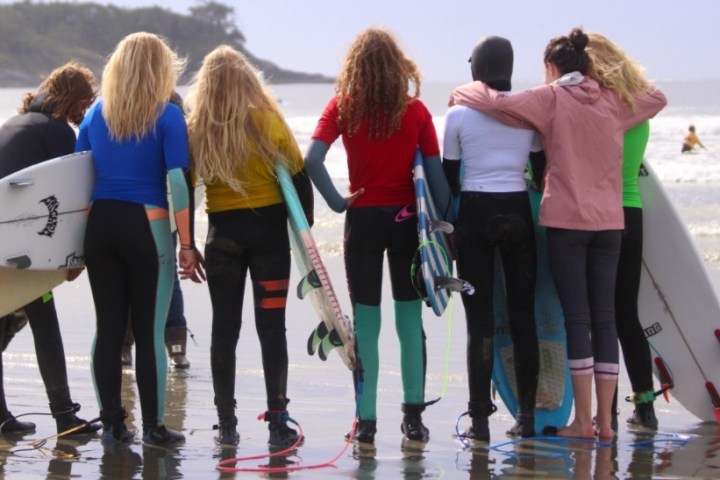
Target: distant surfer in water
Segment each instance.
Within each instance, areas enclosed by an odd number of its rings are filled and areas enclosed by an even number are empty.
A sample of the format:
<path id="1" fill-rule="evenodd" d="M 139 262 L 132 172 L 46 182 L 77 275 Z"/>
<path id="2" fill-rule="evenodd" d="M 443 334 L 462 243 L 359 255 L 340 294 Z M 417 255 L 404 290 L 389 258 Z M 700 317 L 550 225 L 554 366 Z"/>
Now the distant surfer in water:
<path id="1" fill-rule="evenodd" d="M 696 132 L 696 129 L 694 125 L 690 125 L 688 129 L 688 134 L 684 137 L 681 150 L 681 153 L 690 153 L 694 151 L 697 146 L 699 146 L 706 150 L 706 148 L 700 140 Z"/>
<path id="2" fill-rule="evenodd" d="M 615 308 L 617 332 L 623 354 L 624 361 L 633 390 L 630 398 L 635 405 L 633 416 L 627 420 L 628 424 L 641 426 L 656 430 L 658 425 L 653 406 L 654 398 L 652 366 L 650 347 L 639 319 L 638 302 L 642 261 L 643 226 L 642 201 L 638 184 L 638 176 L 650 133 L 649 121 L 645 120 L 624 134 L 622 175 L 623 181 L 623 207 L 625 227 L 622 234 L 616 281 Z M 617 93 L 625 103 L 634 108 L 636 104 L 635 96 L 645 93 L 651 87 L 643 74 L 643 68 L 626 55 L 624 51 L 606 37 L 598 33 L 588 33 L 589 41 L 587 49 L 590 60 L 589 76 L 597 80 L 600 85 Z M 612 429 L 617 431 L 617 394 L 616 390 L 612 410 Z"/>
<path id="3" fill-rule="evenodd" d="M 355 378 L 357 388 L 362 384 L 362 392 L 359 396 L 359 421 L 355 439 L 365 443 L 374 443 L 377 415 L 376 409 L 379 368 L 379 343 L 383 268 L 383 258 L 387 253 L 395 317 L 395 326 L 401 349 L 401 372 L 404 398 L 401 408 L 404 414 L 401 429 L 407 439 L 426 442 L 430 435 L 420 416 L 425 408 L 425 354 L 421 312 L 422 303 L 411 282 L 410 270 L 418 244 L 416 201 L 413 179 L 413 162 L 418 147 L 424 158 L 426 172 L 439 210 L 448 216 L 452 215 L 449 189 L 442 171 L 438 141 L 431 114 L 419 98 L 420 74 L 414 62 L 406 57 L 390 33 L 384 29 L 370 28 L 360 33 L 347 52 L 336 86 L 336 94 L 325 107 L 306 152 L 306 165 L 313 182 L 330 207 L 337 212 L 347 212 L 345 222 L 344 255 L 348 286 L 353 308 L 356 345 L 361 366 Z M 329 148 L 340 136 L 346 151 L 351 192 L 344 198 L 333 185 L 324 163 Z M 408 85 L 414 85 L 415 91 L 409 94 Z"/>
<path id="4" fill-rule="evenodd" d="M 77 136 L 70 124 L 77 126 L 81 122 L 85 111 L 95 99 L 94 76 L 90 70 L 82 65 L 70 62 L 53 70 L 39 87 L 36 93 L 27 93 L 19 110 L 20 114 L 6 121 L 0 128 L 0 178 L 49 159 L 73 153 Z M 25 323 L 29 323 L 33 334 L 38 364 L 50 404 L 50 409 L 56 421 L 58 433 L 86 423 L 75 415 L 80 406 L 72 402 L 68 383 L 64 349 L 53 294 L 50 292 L 16 312 L 0 319 L 0 346 L 5 349 L 13 336 Z M 2 359 L 0 359 L 0 433 L 34 430 L 36 424 L 15 420 L 7 409 L 2 383 Z M 87 425 L 72 434 L 93 433 L 100 429 L 99 425 Z M 83 270 L 68 270 L 68 281 L 76 278 Z"/>
<path id="5" fill-rule="evenodd" d="M 248 272 L 252 283 L 255 306 L 255 325 L 260 342 L 266 390 L 267 410 L 264 415 L 269 431 L 268 445 L 287 448 L 299 439 L 296 431 L 288 426 L 287 396 L 288 356 L 286 333 L 286 312 L 291 260 L 286 206 L 275 173 L 276 162 L 283 162 L 291 174 L 309 223 L 313 225 L 313 195 L 311 182 L 304 169 L 302 154 L 272 95 L 260 79 L 260 75 L 243 54 L 228 46 L 219 46 L 206 56 L 194 80 L 188 99 L 189 108 L 188 125 L 193 177 L 204 181 L 208 216 L 208 235 L 205 250 L 205 263 L 213 315 L 210 355 L 215 404 L 219 420 L 216 442 L 225 445 L 238 445 L 235 391 L 236 361 L 235 354 L 242 324 L 243 296 Z"/>
<path id="6" fill-rule="evenodd" d="M 127 430 L 121 396 L 122 376 L 121 353 L 124 334 L 129 315 L 137 348 L 136 376 L 141 402 L 143 443 L 157 445 L 168 445 L 184 441 L 184 434 L 166 427 L 164 419 L 167 367 L 163 335 L 172 287 L 175 257 L 171 236 L 166 188 L 169 183 L 180 244 L 178 262 L 181 278 L 190 278 L 198 282 L 198 256 L 193 240 L 189 196 L 184 171 L 189 165 L 186 123 L 181 109 L 168 102 L 185 63 L 157 35 L 139 31 L 120 40 L 105 66 L 102 78 L 101 99 L 89 110 L 80 126 L 76 151 L 91 150 L 97 175 L 85 235 L 85 257 L 96 313 L 96 335 L 92 353 L 93 378 L 101 411 L 104 444 L 129 443 L 135 435 Z"/>
<path id="7" fill-rule="evenodd" d="M 619 368 L 619 352 L 614 309 L 617 266 L 624 223 L 622 204 L 622 178 L 621 163 L 624 131 L 653 116 L 666 105 L 665 95 L 653 88 L 635 96 L 634 108 L 613 91 L 600 87 L 595 80 L 587 76 L 590 61 L 586 49 L 590 38 L 581 29 L 575 28 L 567 35 L 551 39 L 544 51 L 545 85 L 511 96 L 504 96 L 480 81 L 456 88 L 451 96 L 450 105 L 459 103 L 489 114 L 510 125 L 532 128 L 541 132 L 548 164 L 543 183 L 543 195 L 538 223 L 547 227 L 548 258 L 565 319 L 569 364 L 573 385 L 575 417 L 570 425 L 557 431 L 560 436 L 578 438 L 594 438 L 597 432 L 601 439 L 610 440 L 616 435 L 611 426 L 611 411 Z M 592 418 L 593 376 L 595 381 L 597 401 L 596 427 Z"/>
<path id="8" fill-rule="evenodd" d="M 534 414 L 539 371 L 538 344 L 534 311 L 536 272 L 536 248 L 533 218 L 524 175 L 529 152 L 542 156 L 539 135 L 532 130 L 509 127 L 488 115 L 461 105 L 454 105 L 446 113 L 443 153 L 443 165 L 454 195 L 462 198 L 456 226 L 458 275 L 475 286 L 475 295 L 462 294 L 468 335 L 467 361 L 470 398 L 468 407 L 473 426 L 463 435 L 479 441 L 490 441 L 488 418 L 496 409 L 491 399 L 491 380 L 493 367 L 494 303 L 496 251 L 500 257 L 505 280 L 506 306 L 515 355 L 514 359 L 518 398 L 517 423 L 507 434 L 525 437 L 534 437 Z M 491 36 L 482 38 L 474 48 L 470 60 L 472 77 L 509 96 L 513 66 L 513 50 L 510 41 L 502 37 Z M 464 171 L 461 185 L 460 178 L 461 158 Z"/>

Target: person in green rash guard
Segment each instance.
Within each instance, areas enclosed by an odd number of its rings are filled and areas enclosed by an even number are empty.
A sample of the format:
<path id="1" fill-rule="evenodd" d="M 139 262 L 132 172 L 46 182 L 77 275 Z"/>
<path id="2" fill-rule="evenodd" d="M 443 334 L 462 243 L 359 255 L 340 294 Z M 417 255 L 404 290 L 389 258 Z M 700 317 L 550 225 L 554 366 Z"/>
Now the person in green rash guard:
<path id="1" fill-rule="evenodd" d="M 655 430 L 659 425 L 653 408 L 654 396 L 650 347 L 639 320 L 638 309 L 638 299 L 641 270 L 643 234 L 642 219 L 642 201 L 638 185 L 638 177 L 650 131 L 649 122 L 647 120 L 625 132 L 623 148 L 623 206 L 625 222 L 617 271 L 615 304 L 617 332 L 629 378 L 634 392 L 629 398 L 636 404 L 633 416 L 627 420 L 628 424 Z M 616 91 L 628 104 L 633 105 L 633 95 L 648 90 L 649 82 L 644 78 L 642 67 L 631 59 L 614 43 L 599 33 L 589 33 L 588 53 L 591 63 L 589 74 L 603 87 Z M 612 409 L 612 429 L 617 432 L 617 389 Z"/>
<path id="2" fill-rule="evenodd" d="M 356 345 L 360 366 L 354 376 L 359 408 L 359 422 L 355 438 L 360 442 L 374 443 L 377 415 L 376 409 L 379 368 L 378 342 L 380 333 L 383 257 L 387 254 L 394 305 L 395 325 L 400 344 L 402 381 L 404 394 L 402 431 L 409 440 L 427 441 L 430 433 L 422 421 L 421 414 L 427 405 L 424 396 L 426 362 L 421 312 L 422 302 L 411 283 L 410 270 L 418 244 L 416 208 L 412 169 L 415 153 L 419 147 L 423 156 L 430 186 L 440 211 L 452 216 L 450 193 L 440 160 L 438 140 L 430 112 L 419 99 L 420 76 L 415 63 L 405 56 L 390 33 L 384 30 L 372 28 L 360 33 L 348 51 L 336 85 L 336 94 L 325 107 L 312 138 L 305 157 L 306 167 L 311 179 L 330 207 L 337 212 L 346 211 L 344 246 L 344 257 L 349 291 L 353 307 Z M 323 163 L 330 145 L 341 136 L 347 155 L 351 193 L 345 198 L 336 190 Z M 408 84 L 415 84 L 415 94 L 408 93 Z"/>

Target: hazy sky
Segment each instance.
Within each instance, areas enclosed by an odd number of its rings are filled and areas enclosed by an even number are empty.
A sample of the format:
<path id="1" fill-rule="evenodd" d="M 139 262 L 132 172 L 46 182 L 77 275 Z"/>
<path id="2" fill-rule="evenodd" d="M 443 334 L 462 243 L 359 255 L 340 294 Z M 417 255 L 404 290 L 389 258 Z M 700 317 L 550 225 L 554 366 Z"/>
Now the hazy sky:
<path id="1" fill-rule="evenodd" d="M 542 82 L 542 53 L 549 39 L 580 25 L 589 31 L 599 31 L 612 39 L 646 67 L 648 76 L 654 80 L 720 79 L 720 0 L 358 0 L 252 0 L 238 1 L 220 0 L 235 8 L 238 27 L 245 34 L 247 50 L 286 69 L 335 75 L 340 67 L 344 53 L 358 32 L 369 26 L 385 26 L 395 33 L 404 49 L 418 64 L 425 80 L 459 82 L 469 80 L 468 57 L 476 41 L 484 35 L 500 35 L 511 39 L 515 52 L 515 81 Z M 185 14 L 196 0 L 114 0 L 100 3 L 131 7 L 156 5 Z"/>

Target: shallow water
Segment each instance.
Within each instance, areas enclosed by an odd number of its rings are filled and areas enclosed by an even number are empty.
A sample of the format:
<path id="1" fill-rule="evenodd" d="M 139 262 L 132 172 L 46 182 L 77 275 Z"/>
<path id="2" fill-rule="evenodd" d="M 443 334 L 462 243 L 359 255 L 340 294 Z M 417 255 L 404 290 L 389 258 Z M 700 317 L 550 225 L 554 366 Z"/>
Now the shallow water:
<path id="1" fill-rule="evenodd" d="M 630 431 L 622 422 L 633 413 L 631 404 L 621 403 L 619 438 L 614 446 L 537 440 L 509 443 L 504 431 L 513 424 L 511 416 L 498 397 L 498 412 L 491 417 L 492 448 L 467 449 L 453 437 L 458 416 L 467 409 L 464 310 L 457 299 L 451 306 L 450 325 L 426 309 L 424 315 L 428 344 L 427 399 L 444 397 L 423 414 L 432 436 L 427 445 L 402 445 L 400 404 L 402 400 L 398 349 L 388 288 L 383 303 L 384 332 L 381 336 L 381 372 L 378 403 L 378 431 L 375 451 L 344 449 L 344 435 L 351 429 L 355 410 L 351 375 L 333 353 L 326 363 L 306 354 L 306 339 L 317 320 L 309 303 L 290 298 L 287 328 L 291 362 L 289 380 L 290 414 L 303 428 L 307 441 L 291 456 L 243 462 L 237 467 L 321 465 L 340 455 L 331 467 L 285 473 L 253 473 L 223 474 L 215 470 L 218 460 L 267 453 L 267 426 L 255 418 L 266 408 L 259 344 L 254 327 L 251 296 L 246 294 L 245 322 L 237 351 L 236 393 L 241 444 L 234 450 L 214 446 L 212 425 L 216 423 L 209 360 L 211 312 L 206 286 L 184 282 L 186 315 L 197 345 L 189 340 L 188 355 L 193 365 L 186 371 L 169 370 L 166 423 L 185 432 L 187 440 L 179 449 L 147 448 L 138 441 L 127 448 L 103 449 L 97 437 L 68 440 L 51 438 L 43 448 L 27 451 L 29 443 L 55 434 L 53 418 L 36 414 L 25 418 L 38 424 L 36 433 L 22 437 L 0 437 L 0 477 L 9 479 L 128 478 L 329 478 L 386 479 L 405 478 L 472 479 L 495 478 L 720 478 L 720 433 L 716 424 L 701 424 L 670 396 L 670 403 L 655 402 L 661 427 L 655 437 Z M 652 124 L 652 138 L 647 154 L 698 245 L 716 286 L 720 286 L 720 188 L 720 119 L 716 105 L 707 103 L 719 85 L 715 82 L 697 95 L 703 101 L 685 100 L 677 95 L 700 88 L 667 85 L 671 104 Z M 90 374 L 90 351 L 94 329 L 94 310 L 85 275 L 55 290 L 63 334 L 73 400 L 83 405 L 80 415 L 87 419 L 97 417 L 98 410 Z M 47 400 L 35 359 L 31 331 L 26 327 L 3 354 L 7 405 L 15 415 L 34 412 L 48 413 Z M 289 124 L 304 151 L 332 86 L 296 86 L 277 87 Z M 314 232 L 342 304 L 349 309 L 341 257 L 342 215 L 332 214 L 317 195 Z M 697 123 L 708 150 L 693 156 L 679 156 L 679 142 L 689 123 Z M 449 86 L 430 86 L 423 90 L 440 135 Z M 125 370 L 123 395 L 132 429 L 140 428 L 135 417 L 140 414 L 132 368 Z M 335 143 L 326 162 L 337 187 L 347 186 L 347 172 L 340 142 Z M 24 89 L 0 89 L 0 122 L 11 116 Z M 630 393 L 629 381 L 621 368 L 620 396 Z M 203 218 L 199 219 L 198 238 L 202 238 Z M 466 428 L 468 418 L 460 420 L 460 429 Z"/>
<path id="2" fill-rule="evenodd" d="M 428 443 L 403 445 L 400 431 L 402 391 L 399 370 L 399 356 L 388 298 L 385 300 L 385 331 L 381 336 L 381 373 L 378 403 L 378 431 L 375 452 L 348 447 L 331 467 L 285 473 L 237 473 L 237 477 L 382 479 L 389 478 L 639 478 L 720 477 L 720 433 L 716 425 L 700 424 L 676 402 L 656 402 L 661 429 L 656 436 L 632 432 L 622 425 L 615 446 L 548 440 L 509 442 L 503 431 L 512 425 L 512 417 L 497 398 L 499 411 L 491 417 L 492 448 L 467 449 L 453 437 L 458 417 L 466 409 L 467 393 L 464 359 L 465 332 L 462 307 L 458 301 L 451 306 L 451 324 L 424 311 L 428 339 L 428 373 L 426 398 L 444 397 L 423 414 L 432 435 Z M 22 437 L 0 439 L 0 472 L 4 478 L 198 478 L 230 478 L 234 475 L 217 472 L 214 466 L 222 459 L 268 453 L 266 424 L 255 419 L 265 408 L 264 384 L 250 301 L 246 302 L 245 322 L 238 347 L 236 391 L 241 442 L 235 450 L 214 446 L 212 425 L 216 422 L 209 362 L 210 308 L 206 286 L 183 283 L 187 317 L 197 345 L 190 342 L 188 349 L 192 367 L 186 371 L 169 370 L 166 423 L 183 431 L 188 441 L 174 449 L 143 446 L 138 440 L 128 447 L 103 448 L 98 437 L 68 440 L 51 438 L 40 450 L 23 450 L 29 443 L 54 434 L 54 422 L 50 416 L 27 416 L 38 425 L 36 433 Z M 321 465 L 335 458 L 345 446 L 343 435 L 351 429 L 354 415 L 353 392 L 350 374 L 334 353 L 325 363 L 305 352 L 306 337 L 316 322 L 310 303 L 289 299 L 288 330 L 291 363 L 289 380 L 290 414 L 301 426 L 307 439 L 292 455 L 239 463 L 237 467 Z M 94 317 L 87 278 L 85 274 L 76 281 L 62 285 L 55 292 L 63 332 L 73 399 L 83 405 L 80 415 L 89 420 L 98 414 L 89 369 Z M 13 413 L 48 412 L 47 401 L 35 360 L 30 329 L 23 330 L 4 353 L 6 399 Z M 130 414 L 131 428 L 138 429 L 139 407 L 132 368 L 125 368 L 123 399 Z M 326 261 L 341 297 L 346 298 L 340 256 L 326 255 Z M 621 422 L 633 412 L 629 403 L 621 407 Z M 620 378 L 621 395 L 630 392 L 626 376 Z M 461 418 L 460 428 L 467 426 L 467 417 Z M 445 353 L 449 338 L 451 352 Z"/>

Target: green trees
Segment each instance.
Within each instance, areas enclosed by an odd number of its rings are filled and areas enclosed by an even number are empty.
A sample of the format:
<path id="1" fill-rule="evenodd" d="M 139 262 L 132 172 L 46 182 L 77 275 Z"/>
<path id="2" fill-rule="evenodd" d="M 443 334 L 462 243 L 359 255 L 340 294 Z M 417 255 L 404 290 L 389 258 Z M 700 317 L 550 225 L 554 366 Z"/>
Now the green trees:
<path id="1" fill-rule="evenodd" d="M 0 86 L 33 86 L 56 66 L 70 60 L 82 62 L 92 69 L 99 78 L 105 60 L 120 39 L 132 32 L 149 31 L 163 36 L 177 52 L 188 59 L 187 76 L 198 68 L 205 54 L 221 43 L 231 45 L 246 54 L 254 64 L 265 71 L 268 78 L 275 83 L 298 82 L 322 82 L 333 81 L 327 77 L 283 70 L 269 61 L 258 59 L 244 49 L 245 38 L 235 25 L 235 8 L 213 0 L 199 0 L 187 15 L 181 15 L 160 7 L 128 8 L 92 3 L 61 2 L 35 3 L 31 0 L 25 0 L 10 4 L 0 4 Z"/>

